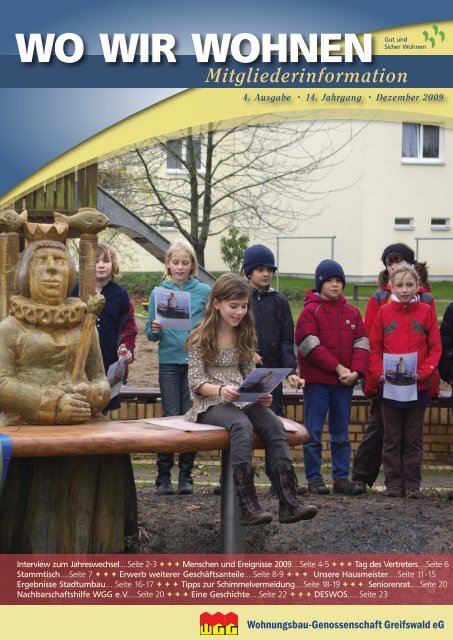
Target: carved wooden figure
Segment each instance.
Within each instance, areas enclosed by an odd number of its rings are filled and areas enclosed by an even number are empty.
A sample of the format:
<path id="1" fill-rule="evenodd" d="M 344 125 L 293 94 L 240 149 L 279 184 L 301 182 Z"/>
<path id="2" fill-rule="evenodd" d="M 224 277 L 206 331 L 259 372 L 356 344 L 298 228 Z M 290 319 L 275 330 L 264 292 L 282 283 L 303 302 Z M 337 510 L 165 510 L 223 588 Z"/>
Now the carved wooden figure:
<path id="1" fill-rule="evenodd" d="M 25 225 L 25 234 L 29 243 L 24 252 L 16 274 L 15 294 L 11 299 L 10 313 L 0 324 L 0 426 L 24 423 L 50 425 L 83 423 L 95 419 L 110 400 L 110 387 L 106 379 L 97 335 L 91 313 L 87 315 L 86 304 L 77 298 L 67 298 L 75 280 L 75 265 L 64 242 L 67 224 L 46 225 L 30 223 Z M 125 533 L 131 533 L 136 525 L 136 498 L 129 456 L 96 456 L 79 457 L 12 459 L 0 503 L 0 553 L 84 553 L 123 550 Z M 114 527 L 111 519 L 112 513 L 115 517 Z"/>
<path id="2" fill-rule="evenodd" d="M 105 377 L 102 359 L 97 334 L 93 333 L 84 368 L 84 374 L 76 384 L 72 383 L 70 378 L 82 332 L 83 323 L 86 315 L 86 305 L 77 298 L 67 298 L 75 280 L 75 265 L 65 245 L 61 242 L 66 231 L 66 225 L 30 225 L 26 229 L 27 238 L 31 240 L 25 250 L 16 275 L 16 295 L 12 296 L 9 316 L 0 323 L 0 424 L 23 423 L 68 424 L 87 421 L 102 410 L 109 400 L 110 389 Z"/>

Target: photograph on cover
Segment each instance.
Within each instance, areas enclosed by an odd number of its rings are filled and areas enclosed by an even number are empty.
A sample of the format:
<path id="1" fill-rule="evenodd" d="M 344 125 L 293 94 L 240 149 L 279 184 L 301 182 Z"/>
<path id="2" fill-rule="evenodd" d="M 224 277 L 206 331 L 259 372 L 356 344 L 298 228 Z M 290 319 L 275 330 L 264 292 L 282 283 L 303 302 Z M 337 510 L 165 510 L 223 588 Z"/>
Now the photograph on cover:
<path id="1" fill-rule="evenodd" d="M 192 327 L 191 314 L 191 296 L 189 292 L 179 291 L 171 291 L 163 287 L 157 287 L 155 290 L 155 313 L 157 322 L 164 328 L 180 330 L 190 330 Z"/>
<path id="2" fill-rule="evenodd" d="M 383 353 L 384 378 L 383 397 L 401 402 L 417 401 L 417 386 L 416 382 L 417 362 L 417 352 L 404 354 L 393 354 Z"/>
<path id="3" fill-rule="evenodd" d="M 427 224 L 423 238 L 418 240 L 418 259 L 436 280 L 448 273 L 448 232 L 439 231 L 440 219 L 426 219 L 425 205 L 418 195 L 418 185 L 429 182 L 433 209 L 444 211 L 451 196 L 448 168 L 453 142 L 452 131 L 439 125 L 417 123 L 415 144 L 413 123 L 354 120 L 294 119 L 278 112 L 270 122 L 240 124 L 229 128 L 222 122 L 188 132 L 181 129 L 159 142 L 142 141 L 135 149 L 100 161 L 91 173 L 78 173 L 79 195 L 81 176 L 99 186 L 96 207 L 113 220 L 119 211 L 121 226 L 136 242 L 110 228 L 99 231 L 101 239 L 112 239 L 126 267 L 123 283 L 135 271 L 146 274 L 146 282 L 135 296 L 137 331 L 134 361 L 129 368 L 128 387 L 122 387 L 122 407 L 109 413 L 109 419 L 139 420 L 144 410 L 160 417 L 159 370 L 165 370 L 165 349 L 146 335 L 147 318 L 140 305 L 162 281 L 162 263 L 140 247 L 150 241 L 164 259 L 165 251 L 190 223 L 202 245 L 202 214 L 207 241 L 196 250 L 199 266 L 198 279 L 213 283 L 217 274 L 230 268 L 222 256 L 222 238 L 238 243 L 236 262 L 241 269 L 246 246 L 265 247 L 258 259 L 273 260 L 265 273 L 263 301 L 290 292 L 290 312 L 295 325 L 303 308 L 305 294 L 316 303 L 322 300 L 322 281 L 314 278 L 317 267 L 323 262 L 345 281 L 341 295 L 366 317 L 368 305 L 377 314 L 377 301 L 389 301 L 388 271 L 402 260 L 415 261 L 416 232 L 407 226 Z M 426 465 L 422 471 L 424 516 L 417 520 L 417 545 L 403 522 L 412 515 L 412 501 L 401 501 L 398 510 L 388 510 L 393 500 L 385 495 L 385 478 L 379 469 L 369 478 L 358 467 L 360 447 L 370 416 L 370 402 L 357 388 L 353 397 L 347 442 L 349 447 L 348 480 L 373 486 L 351 499 L 344 493 L 341 515 L 337 511 L 339 497 L 332 466 L 332 449 L 323 438 L 321 468 L 326 494 L 314 493 L 298 498 L 318 506 L 317 516 L 304 525 L 304 550 L 311 553 L 394 552 L 442 553 L 448 548 L 450 520 L 446 493 L 452 482 L 448 468 L 438 493 L 438 478 Z M 190 471 L 192 496 L 201 507 L 187 514 L 185 510 L 162 509 L 162 497 L 154 489 L 159 476 L 156 445 L 144 459 L 150 462 L 144 471 L 136 460 L 131 463 L 136 476 L 141 538 L 127 537 L 128 553 L 222 553 L 218 527 L 209 525 L 218 519 L 219 501 L 211 491 L 218 484 L 218 468 L 206 464 L 206 454 L 198 451 Z M 258 537 L 247 537 L 247 553 L 300 553 L 300 543 L 287 526 L 263 528 Z M 425 429 L 425 458 L 428 464 L 448 464 L 448 452 L 437 449 L 437 441 L 448 444 L 449 434 L 433 433 L 448 406 L 447 389 L 442 397 L 432 403 Z M 304 391 L 294 391 L 285 383 L 283 394 L 284 411 L 289 419 L 310 428 L 310 421 L 303 412 Z M 300 491 L 308 490 L 311 479 L 307 475 L 302 444 L 297 433 L 291 455 Z M 261 503 L 272 513 L 275 509 L 274 498 L 266 494 L 270 483 L 264 471 L 264 451 L 257 449 L 254 460 L 261 472 L 256 486 Z M 410 221 L 382 205 L 382 184 L 391 184 L 393 202 L 398 211 L 411 211 Z M 163 288 L 164 296 L 159 302 L 162 320 L 180 322 L 170 304 L 167 288 Z M 146 406 L 125 401 L 135 388 L 148 389 Z M 154 532 L 176 527 L 182 534 L 164 540 Z M 198 195 L 198 208 L 183 208 L 190 190 Z M 211 184 L 211 208 L 203 204 L 205 180 Z M 345 528 L 354 526 L 354 536 L 338 536 L 339 518 Z M 179 475 L 170 470 L 170 491 L 179 491 Z M 143 237 L 137 238 L 137 217 L 144 211 Z M 27 205 L 29 218 L 35 209 L 37 195 L 31 195 Z M 436 285 L 421 294 L 424 301 L 432 301 Z M 357 330 L 356 315 L 346 318 L 350 332 Z M 367 511 L 373 507 L 376 526 L 368 527 Z M 437 536 L 428 535 L 434 521 L 439 528 Z M 370 452 L 379 467 L 381 450 Z M 447 304 L 439 301 L 436 313 L 443 314 Z M 273 185 L 265 194 L 262 178 Z M 89 433 L 79 429 L 77 437 L 81 439 Z M 195 525 L 200 535 L 189 535 Z M 156 437 L 162 435 L 162 424 L 156 430 Z M 245 246 L 237 241 L 247 234 Z M 192 98 L 189 91 L 178 99 Z M 249 274 L 252 285 L 257 272 Z M 259 215 L 260 225 L 256 225 L 254 214 Z M 124 430 L 125 439 L 133 432 Z M 147 424 L 147 439 L 152 430 Z M 166 101 L 162 106 L 175 108 Z"/>

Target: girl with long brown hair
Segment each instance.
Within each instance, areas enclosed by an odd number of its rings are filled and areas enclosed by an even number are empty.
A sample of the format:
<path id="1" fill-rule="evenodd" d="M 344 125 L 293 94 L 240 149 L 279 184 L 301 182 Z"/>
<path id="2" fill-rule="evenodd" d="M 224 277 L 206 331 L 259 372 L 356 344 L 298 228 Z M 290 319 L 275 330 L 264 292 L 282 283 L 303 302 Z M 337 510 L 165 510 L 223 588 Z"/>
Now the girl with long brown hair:
<path id="1" fill-rule="evenodd" d="M 239 402 L 238 387 L 254 368 L 256 338 L 250 306 L 251 289 L 248 282 L 236 274 L 227 273 L 222 275 L 214 285 L 207 306 L 204 320 L 188 337 L 187 344 L 189 355 L 189 384 L 193 400 L 193 407 L 186 415 L 187 420 L 225 427 L 230 433 L 231 458 L 234 478 L 242 514 L 241 525 L 257 525 L 271 522 L 272 516 L 261 508 L 255 489 L 252 456 L 253 430 L 259 434 L 264 443 L 272 477 L 277 488 L 279 499 L 279 522 L 290 523 L 313 518 L 317 511 L 315 505 L 304 505 L 298 501 L 296 494 L 297 485 L 282 421 L 269 409 L 272 399 L 271 394 L 264 394 L 254 403 Z"/>

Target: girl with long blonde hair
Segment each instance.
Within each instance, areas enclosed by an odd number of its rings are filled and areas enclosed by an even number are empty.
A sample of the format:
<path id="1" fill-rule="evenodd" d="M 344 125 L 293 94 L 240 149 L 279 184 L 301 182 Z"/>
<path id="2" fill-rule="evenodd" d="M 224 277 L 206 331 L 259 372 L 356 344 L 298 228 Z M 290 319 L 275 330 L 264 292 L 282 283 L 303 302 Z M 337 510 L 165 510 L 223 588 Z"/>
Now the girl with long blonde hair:
<path id="1" fill-rule="evenodd" d="M 189 408 L 191 403 L 187 377 L 188 367 L 188 358 L 184 345 L 189 331 L 163 327 L 156 317 L 155 290 L 150 295 L 146 333 L 149 340 L 158 343 L 159 381 L 164 416 L 174 416 L 184 414 Z M 202 319 L 210 290 L 209 286 L 196 278 L 198 271 L 198 262 L 193 248 L 185 239 L 177 239 L 170 244 L 165 257 L 165 279 L 159 286 L 168 291 L 168 296 L 173 297 L 175 303 L 179 292 L 190 293 L 190 303 L 192 326 L 196 326 Z M 159 495 L 171 495 L 175 493 L 171 480 L 171 472 L 174 465 L 174 453 L 157 453 L 157 465 L 156 490 Z M 192 474 L 196 452 L 181 452 L 179 456 L 178 493 L 186 496 L 193 492 L 193 481 Z M 169 305 L 172 314 L 175 308 L 172 301 Z"/>

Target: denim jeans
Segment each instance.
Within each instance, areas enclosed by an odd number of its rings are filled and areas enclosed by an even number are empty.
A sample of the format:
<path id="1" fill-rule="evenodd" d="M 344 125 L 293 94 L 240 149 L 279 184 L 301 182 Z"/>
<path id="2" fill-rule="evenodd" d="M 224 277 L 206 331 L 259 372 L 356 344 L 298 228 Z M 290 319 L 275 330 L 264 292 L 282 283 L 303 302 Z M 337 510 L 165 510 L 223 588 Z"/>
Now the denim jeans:
<path id="1" fill-rule="evenodd" d="M 159 364 L 159 380 L 163 409 L 163 416 L 175 416 L 184 414 L 191 406 L 190 394 L 188 382 L 188 365 L 182 364 Z M 169 474 L 174 464 L 174 453 L 158 453 L 157 460 L 158 476 Z M 195 457 L 195 453 L 189 452 L 179 454 L 179 463 L 180 473 L 190 475 L 192 470 Z"/>
<path id="2" fill-rule="evenodd" d="M 328 413 L 328 425 L 330 437 L 330 444 L 332 463 L 332 478 L 348 478 L 351 453 L 351 447 L 348 433 L 353 387 L 339 386 L 315 383 L 306 385 L 304 389 L 304 423 L 310 435 L 309 441 L 304 444 L 304 454 L 305 472 L 307 479 L 311 481 L 322 478 L 321 470 L 322 458 L 322 434 L 325 421 Z"/>

